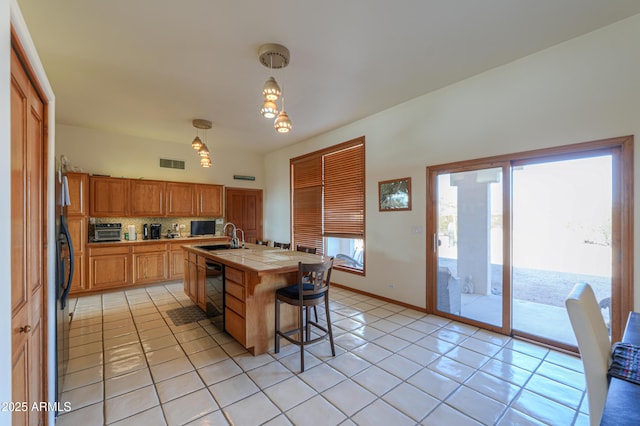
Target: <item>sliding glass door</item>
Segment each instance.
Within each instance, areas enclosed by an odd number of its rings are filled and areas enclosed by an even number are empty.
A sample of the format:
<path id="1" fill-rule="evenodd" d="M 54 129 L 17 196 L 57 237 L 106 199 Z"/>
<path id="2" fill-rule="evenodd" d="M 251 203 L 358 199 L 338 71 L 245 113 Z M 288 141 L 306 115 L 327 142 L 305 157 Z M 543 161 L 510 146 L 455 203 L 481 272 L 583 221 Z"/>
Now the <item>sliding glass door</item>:
<path id="1" fill-rule="evenodd" d="M 564 305 L 565 298 L 576 282 L 587 282 L 593 287 L 613 342 L 620 338 L 628 312 L 633 309 L 633 140 L 631 136 L 549 149 L 428 167 L 427 227 L 430 243 L 427 258 L 427 304 L 429 312 L 509 335 L 517 335 L 567 349 L 576 349 L 576 342 Z"/>
<path id="2" fill-rule="evenodd" d="M 612 276 L 612 155 L 604 155 L 591 157 L 547 162 L 518 162 L 512 169 L 513 258 L 513 333 L 543 337 L 569 345 L 577 345 L 564 304 L 564 299 L 576 282 L 585 282 L 591 285 L 601 306 L 606 323 L 610 324 Z"/>
<path id="3" fill-rule="evenodd" d="M 503 206 L 503 167 L 489 167 L 464 171 L 438 174 L 436 181 L 437 204 L 436 229 L 433 246 L 437 258 L 436 297 L 436 304 L 439 311 L 463 317 L 499 328 L 503 328 L 503 244 Z"/>

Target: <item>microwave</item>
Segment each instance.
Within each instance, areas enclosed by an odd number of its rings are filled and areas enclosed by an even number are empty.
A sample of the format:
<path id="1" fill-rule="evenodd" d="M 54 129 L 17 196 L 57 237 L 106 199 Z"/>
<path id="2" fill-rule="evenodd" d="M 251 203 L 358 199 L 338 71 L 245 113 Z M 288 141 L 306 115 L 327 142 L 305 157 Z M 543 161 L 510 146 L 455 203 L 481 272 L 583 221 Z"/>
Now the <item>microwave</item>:
<path id="1" fill-rule="evenodd" d="M 122 237 L 122 225 L 119 223 L 101 223 L 95 225 L 94 234 L 94 241 L 100 242 L 103 241 L 121 241 Z"/>

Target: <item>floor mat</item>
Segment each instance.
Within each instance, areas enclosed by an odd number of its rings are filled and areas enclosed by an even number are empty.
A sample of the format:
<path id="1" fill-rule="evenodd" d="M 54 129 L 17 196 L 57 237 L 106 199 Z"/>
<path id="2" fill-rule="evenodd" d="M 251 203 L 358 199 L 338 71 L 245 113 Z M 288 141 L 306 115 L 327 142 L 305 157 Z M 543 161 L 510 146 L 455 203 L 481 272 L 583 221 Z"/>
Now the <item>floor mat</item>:
<path id="1" fill-rule="evenodd" d="M 198 306 L 191 306 L 187 307 L 183 307 L 170 310 L 166 312 L 169 317 L 172 321 L 175 326 L 178 326 L 207 319 L 206 313 L 201 310 Z"/>

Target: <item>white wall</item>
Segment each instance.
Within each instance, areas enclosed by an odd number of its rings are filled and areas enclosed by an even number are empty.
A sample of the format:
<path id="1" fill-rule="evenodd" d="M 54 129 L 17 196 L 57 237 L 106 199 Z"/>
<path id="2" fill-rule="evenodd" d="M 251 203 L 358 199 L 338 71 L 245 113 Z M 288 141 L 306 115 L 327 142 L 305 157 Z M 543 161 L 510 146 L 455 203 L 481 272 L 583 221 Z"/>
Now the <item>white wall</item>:
<path id="1" fill-rule="evenodd" d="M 10 9 L 8 0 L 0 0 L 0 81 L 4 82 L 0 86 L 0 198 L 4 200 L 10 200 L 11 188 L 11 162 L 10 125 L 10 87 L 8 83 L 10 79 Z M 0 384 L 0 401 L 11 401 L 11 350 L 0 350 Z M 11 348 L 11 297 L 1 297 L 0 303 L 0 345 L 5 348 Z M 0 253 L 5 253 L 0 258 L 0 269 L 3 273 L 3 278 L 0 282 L 0 286 L 4 295 L 9 295 L 11 291 L 10 273 L 11 269 L 11 257 L 5 254 L 10 253 L 11 243 L 10 238 L 1 238 L 0 243 Z M 11 223 L 11 206 L 9 202 L 0 203 L 0 223 Z M 11 413 L 0 412 L 0 425 L 11 425 Z"/>
<path id="2" fill-rule="evenodd" d="M 265 155 L 266 174 L 265 238 L 288 241 L 290 224 L 288 163 L 290 158 L 363 135 L 366 139 L 366 263 L 366 278 L 336 271 L 335 281 L 350 287 L 426 308 L 426 207 L 426 166 L 482 157 L 640 133 L 640 56 L 637 49 L 640 36 L 640 14 L 618 23 L 460 82 L 296 145 Z M 412 176 L 413 211 L 408 212 L 379 213 L 377 205 L 377 181 Z M 635 200 L 640 200 L 640 163 L 636 154 Z M 640 253 L 635 249 L 635 269 L 640 272 Z M 635 306 L 640 306 L 640 289 L 635 290 Z M 635 219 L 640 218 L 640 209 L 636 208 Z M 636 227 L 636 240 L 640 230 Z"/>
<path id="3" fill-rule="evenodd" d="M 209 143 L 212 154 L 213 166 L 207 169 L 200 166 L 196 151 L 191 148 L 190 142 L 195 136 L 195 128 L 192 136 L 188 135 L 189 140 L 175 143 L 148 139 L 127 135 L 61 124 L 56 125 L 56 147 L 55 154 L 58 159 L 63 153 L 74 166 L 80 167 L 86 172 L 97 174 L 105 174 L 117 177 L 138 178 L 222 184 L 230 187 L 263 188 L 263 166 L 262 155 L 236 150 L 232 152 L 220 150 Z M 183 160 L 187 163 L 184 171 L 159 167 L 159 158 Z M 233 174 L 256 176 L 256 181 L 242 181 L 233 179 Z"/>

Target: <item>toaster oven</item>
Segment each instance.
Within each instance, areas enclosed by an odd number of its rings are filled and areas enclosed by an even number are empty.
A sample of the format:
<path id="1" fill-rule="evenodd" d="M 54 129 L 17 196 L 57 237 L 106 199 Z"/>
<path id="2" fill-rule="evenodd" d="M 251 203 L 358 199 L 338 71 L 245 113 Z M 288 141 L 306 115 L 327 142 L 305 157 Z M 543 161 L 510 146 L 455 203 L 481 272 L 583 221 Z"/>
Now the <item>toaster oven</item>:
<path id="1" fill-rule="evenodd" d="M 94 235 L 94 241 L 98 242 L 111 241 L 121 241 L 122 237 L 122 227 L 121 223 L 101 223 L 95 224 Z"/>

